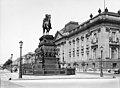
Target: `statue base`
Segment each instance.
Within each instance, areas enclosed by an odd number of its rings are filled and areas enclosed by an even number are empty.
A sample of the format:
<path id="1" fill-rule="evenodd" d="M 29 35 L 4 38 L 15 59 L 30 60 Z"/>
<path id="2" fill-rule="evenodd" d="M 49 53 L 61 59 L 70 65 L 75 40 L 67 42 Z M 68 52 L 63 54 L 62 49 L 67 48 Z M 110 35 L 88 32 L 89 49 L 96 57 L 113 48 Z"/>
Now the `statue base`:
<path id="1" fill-rule="evenodd" d="M 30 70 L 31 68 L 31 74 L 40 75 L 56 75 L 60 73 L 60 69 L 59 58 L 56 58 L 56 49 L 54 41 L 54 39 L 53 35 L 44 35 L 38 39 L 40 40 L 38 47 L 35 51 L 36 59 L 36 61 L 33 65 L 29 65 Z M 25 68 L 23 74 L 27 74 L 30 73 L 30 71 L 27 73 L 25 70 Z"/>
<path id="2" fill-rule="evenodd" d="M 44 35 L 39 39 L 40 41 L 38 47 L 35 51 L 36 59 L 35 63 L 31 64 L 23 65 L 23 72 L 24 76 L 25 74 L 40 75 L 62 75 L 60 74 L 64 75 L 62 74 L 66 75 L 64 74 L 68 75 L 72 75 L 75 74 L 75 69 L 69 68 L 61 68 L 59 61 L 59 58 L 56 58 L 56 56 L 57 50 L 54 42 L 54 38 L 53 35 Z M 27 66 L 27 70 L 26 68 Z"/>

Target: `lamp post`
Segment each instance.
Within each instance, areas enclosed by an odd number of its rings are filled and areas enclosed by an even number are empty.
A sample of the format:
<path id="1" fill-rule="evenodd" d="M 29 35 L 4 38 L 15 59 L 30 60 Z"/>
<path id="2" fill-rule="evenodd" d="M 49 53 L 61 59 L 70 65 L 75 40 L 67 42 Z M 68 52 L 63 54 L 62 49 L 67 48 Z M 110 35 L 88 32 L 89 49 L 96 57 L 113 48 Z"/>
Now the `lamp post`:
<path id="1" fill-rule="evenodd" d="M 63 57 L 62 61 L 63 63 L 62 64 L 64 68 L 64 51 L 63 51 L 62 55 L 63 53 Z"/>
<path id="2" fill-rule="evenodd" d="M 20 46 L 20 60 L 19 73 L 19 78 L 22 78 L 22 48 L 23 42 L 21 41 L 19 42 Z"/>
<path id="3" fill-rule="evenodd" d="M 13 55 L 12 53 L 11 56 L 11 61 L 12 61 Z M 11 74 L 12 72 L 12 62 L 11 63 Z"/>
<path id="4" fill-rule="evenodd" d="M 102 64 L 102 59 L 103 47 L 101 45 L 100 50 L 101 48 L 101 53 L 100 66 L 101 66 L 100 69 L 100 77 L 103 77 L 103 73 Z"/>

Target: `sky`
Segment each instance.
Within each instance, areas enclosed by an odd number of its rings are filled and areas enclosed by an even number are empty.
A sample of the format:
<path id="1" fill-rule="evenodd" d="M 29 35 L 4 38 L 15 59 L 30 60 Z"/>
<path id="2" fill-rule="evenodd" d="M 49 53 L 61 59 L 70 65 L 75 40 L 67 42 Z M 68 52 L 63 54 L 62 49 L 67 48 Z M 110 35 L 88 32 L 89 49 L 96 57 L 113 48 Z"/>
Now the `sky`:
<path id="1" fill-rule="evenodd" d="M 19 41 L 22 40 L 23 42 L 22 56 L 23 55 L 27 54 L 29 52 L 34 52 L 35 50 L 38 46 L 39 42 L 39 38 L 43 35 L 42 24 L 45 14 L 51 14 L 51 19 L 52 29 L 51 29 L 49 34 L 53 35 L 54 36 L 56 32 L 60 30 L 70 21 L 74 21 L 79 22 L 79 24 L 89 19 L 90 18 L 89 16 L 92 12 L 93 16 L 94 16 L 98 14 L 98 10 L 100 7 L 103 12 L 104 8 L 104 0 L 0 0 L 0 64 L 3 64 L 6 60 L 10 59 L 12 53 L 13 55 L 13 60 L 17 59 L 20 55 L 20 48 Z M 117 12 L 119 9 L 120 11 L 120 0 L 105 0 L 105 7 L 107 7 L 110 12 Z"/>

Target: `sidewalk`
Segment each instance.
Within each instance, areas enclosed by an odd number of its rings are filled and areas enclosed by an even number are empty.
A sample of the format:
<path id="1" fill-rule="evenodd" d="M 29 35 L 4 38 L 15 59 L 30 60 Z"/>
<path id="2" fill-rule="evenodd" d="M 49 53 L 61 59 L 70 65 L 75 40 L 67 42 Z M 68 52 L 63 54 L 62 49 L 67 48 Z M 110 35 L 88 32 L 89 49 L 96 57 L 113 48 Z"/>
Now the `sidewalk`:
<path id="1" fill-rule="evenodd" d="M 12 73 L 9 71 L 5 69 L 6 70 L 0 70 L 0 76 L 1 80 L 9 80 L 9 78 L 16 79 L 18 78 L 18 73 Z"/>
<path id="2" fill-rule="evenodd" d="M 98 72 L 94 73 L 96 72 L 76 72 L 76 74 L 74 75 L 57 75 L 43 76 L 29 75 L 22 75 L 22 77 L 23 78 L 19 79 L 19 73 L 18 72 L 12 73 L 8 72 L 10 71 L 3 71 L 6 73 L 4 75 L 6 76 L 6 80 L 9 80 L 10 77 L 12 80 L 44 80 L 59 79 L 111 79 L 114 77 L 110 75 L 105 75 L 102 77 L 101 78 Z M 5 80 L 5 77 L 3 77 L 3 80 Z"/>
<path id="3" fill-rule="evenodd" d="M 111 75 L 109 75 L 110 73 L 107 75 L 105 75 L 102 77 L 101 78 L 98 72 L 97 73 L 91 72 L 78 72 L 74 75 L 57 75 L 43 76 L 29 75 L 24 75 L 23 74 L 22 79 L 21 79 L 18 78 L 13 80 L 46 80 L 51 79 L 49 80 L 54 79 L 111 79 L 114 77 Z M 107 74 L 107 73 L 106 72 L 106 74 Z"/>
<path id="4" fill-rule="evenodd" d="M 82 74 L 80 73 L 85 74 L 93 74 L 97 75 L 100 74 L 100 71 L 83 71 L 85 72 L 81 71 L 79 72 L 75 72 L 78 74 Z M 107 71 L 103 71 L 103 74 L 106 75 L 114 75 L 114 73 L 108 73 Z"/>

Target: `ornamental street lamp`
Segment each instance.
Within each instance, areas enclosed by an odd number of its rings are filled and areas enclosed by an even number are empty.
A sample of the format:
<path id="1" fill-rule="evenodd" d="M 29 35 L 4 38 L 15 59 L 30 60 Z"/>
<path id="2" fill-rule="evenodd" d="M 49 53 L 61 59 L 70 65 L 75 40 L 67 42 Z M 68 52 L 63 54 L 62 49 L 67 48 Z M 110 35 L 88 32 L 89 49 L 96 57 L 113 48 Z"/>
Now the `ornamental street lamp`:
<path id="1" fill-rule="evenodd" d="M 101 55 L 100 64 L 101 62 L 100 67 L 101 65 L 100 70 L 100 77 L 103 77 L 103 73 L 102 64 L 102 59 L 103 47 L 102 46 L 100 47 L 101 51 Z"/>
<path id="2" fill-rule="evenodd" d="M 12 62 L 13 54 L 11 54 L 11 74 L 12 72 Z"/>
<path id="3" fill-rule="evenodd" d="M 20 60 L 19 73 L 19 78 L 22 78 L 22 48 L 23 42 L 21 41 L 19 42 L 20 46 Z"/>

